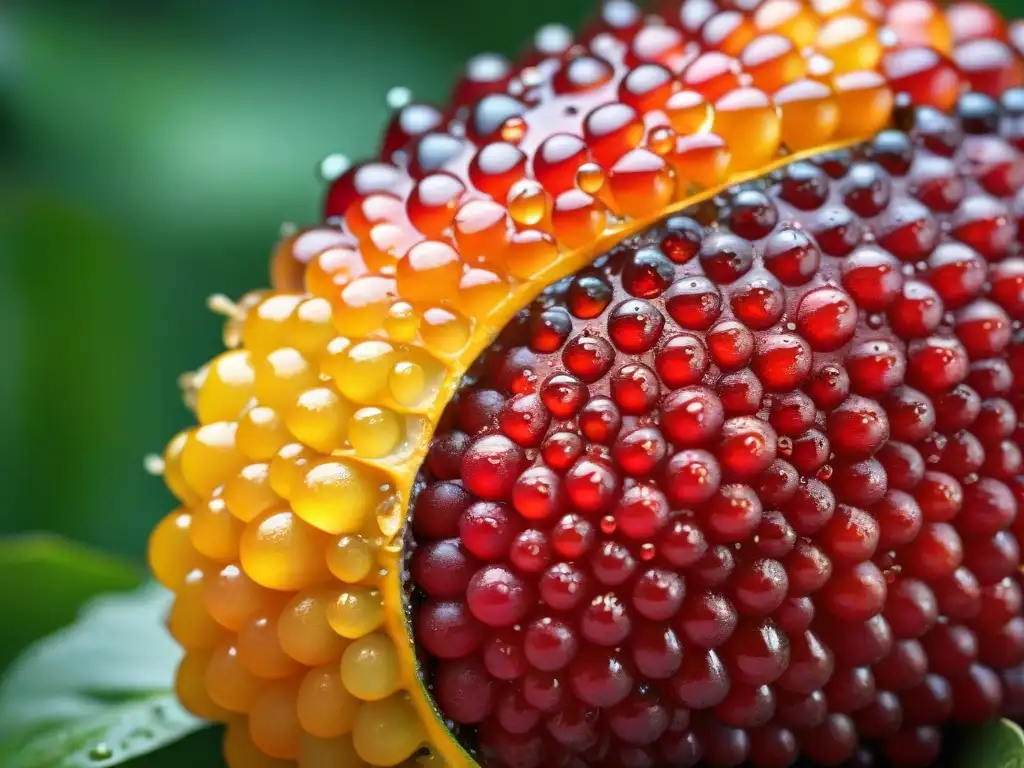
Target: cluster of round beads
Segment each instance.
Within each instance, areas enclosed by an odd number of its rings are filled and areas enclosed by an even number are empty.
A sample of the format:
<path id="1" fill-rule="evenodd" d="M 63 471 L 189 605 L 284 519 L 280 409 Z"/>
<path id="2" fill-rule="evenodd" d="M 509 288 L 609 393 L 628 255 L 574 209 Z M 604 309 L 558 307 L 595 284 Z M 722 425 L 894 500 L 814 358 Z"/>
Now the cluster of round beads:
<path id="1" fill-rule="evenodd" d="M 356 165 L 333 182 L 325 206 L 325 223 L 286 236 L 272 258 L 272 291 L 249 294 L 237 303 L 217 302 L 228 315 L 227 351 L 185 382 L 199 424 L 173 438 L 162 457 L 165 480 L 182 505 L 154 530 L 149 554 L 155 575 L 178 595 L 169 628 L 187 652 L 177 678 L 181 700 L 199 715 L 229 723 L 225 750 L 230 766 L 466 764 L 422 689 L 406 626 L 401 585 L 401 535 L 414 478 L 440 414 L 466 369 L 516 312 L 555 279 L 573 273 L 605 249 L 700 194 L 833 144 L 865 139 L 887 125 L 899 97 L 945 109 L 961 89 L 993 94 L 1020 82 L 1020 33 L 979 3 L 963 2 L 941 9 L 923 0 L 731 3 L 697 0 L 669 3 L 656 15 L 645 15 L 630 2 L 609 0 L 578 41 L 561 26 L 546 26 L 515 65 L 493 54 L 471 60 L 446 109 L 411 103 L 398 110 L 386 132 L 380 159 Z"/>

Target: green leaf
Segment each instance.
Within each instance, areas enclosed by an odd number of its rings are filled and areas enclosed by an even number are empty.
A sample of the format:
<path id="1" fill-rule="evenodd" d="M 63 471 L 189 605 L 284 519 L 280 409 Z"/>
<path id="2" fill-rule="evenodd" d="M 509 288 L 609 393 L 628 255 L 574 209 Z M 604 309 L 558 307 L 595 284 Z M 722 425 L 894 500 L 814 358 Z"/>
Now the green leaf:
<path id="1" fill-rule="evenodd" d="M 971 728 L 966 732 L 957 763 L 958 768 L 1024 768 L 1024 731 L 1015 723 L 1006 719 Z"/>
<path id="2" fill-rule="evenodd" d="M 0 581 L 5 587 L 0 593 L 0 616 L 7 617 L 0 635 L 0 673 L 31 643 L 69 624 L 86 601 L 99 594 L 130 589 L 138 586 L 141 581 L 139 572 L 119 559 L 96 553 L 71 542 L 53 536 L 37 535 L 14 538 L 0 541 Z"/>
<path id="3" fill-rule="evenodd" d="M 165 589 L 151 583 L 131 593 L 101 596 L 87 605 L 76 622 L 33 646 L 11 667 L 0 688 L 0 763 L 7 768 L 97 768 L 121 764 L 176 741 L 206 725 L 182 710 L 171 694 L 173 674 L 182 652 L 163 628 L 163 620 L 171 600 Z"/>
<path id="4" fill-rule="evenodd" d="M 98 768 L 120 764 L 175 742 L 202 725 L 180 708 L 172 693 L 164 693 L 105 708 L 91 716 L 76 719 L 39 733 L 25 742 L 20 742 L 9 759 L 8 768 Z"/>

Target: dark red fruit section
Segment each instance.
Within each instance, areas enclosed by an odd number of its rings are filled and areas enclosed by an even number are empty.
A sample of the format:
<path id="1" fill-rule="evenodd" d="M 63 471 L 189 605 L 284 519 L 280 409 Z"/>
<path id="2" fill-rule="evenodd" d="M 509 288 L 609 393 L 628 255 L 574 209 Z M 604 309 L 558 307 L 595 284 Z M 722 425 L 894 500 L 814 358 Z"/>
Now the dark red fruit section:
<path id="1" fill-rule="evenodd" d="M 924 108 L 897 115 L 907 132 L 888 131 L 865 146 L 800 163 L 676 217 L 622 244 L 574 277 L 551 287 L 507 328 L 449 407 L 422 470 L 413 516 L 414 632 L 437 704 L 486 768 L 733 765 L 784 766 L 803 756 L 820 765 L 927 765 L 940 754 L 941 726 L 1021 713 L 1024 685 L 1018 504 L 1024 498 L 1018 414 L 1024 406 L 1024 262 L 1019 256 L 1024 212 L 1024 93 L 1010 90 L 999 103 L 977 93 L 963 98 L 952 117 Z"/>

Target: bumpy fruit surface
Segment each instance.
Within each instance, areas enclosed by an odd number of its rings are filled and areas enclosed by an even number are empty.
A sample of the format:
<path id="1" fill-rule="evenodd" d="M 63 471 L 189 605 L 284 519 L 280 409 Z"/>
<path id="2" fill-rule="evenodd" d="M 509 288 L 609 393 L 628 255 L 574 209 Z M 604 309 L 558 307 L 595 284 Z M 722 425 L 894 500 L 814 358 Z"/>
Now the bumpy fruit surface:
<path id="1" fill-rule="evenodd" d="M 786 766 L 801 757 L 819 765 L 929 765 L 940 758 L 943 726 L 1024 714 L 1024 631 L 1020 576 L 1024 354 L 1024 100 L 1021 29 L 977 2 L 765 0 L 751 3 L 684 0 L 644 13 L 628 1 L 610 0 L 577 41 L 561 26 L 546 26 L 515 65 L 496 55 L 472 59 L 445 109 L 410 103 L 394 114 L 378 159 L 355 166 L 330 185 L 323 223 L 286 237 L 272 257 L 272 289 L 217 303 L 228 315 L 225 353 L 182 381 L 199 425 L 174 437 L 163 454 L 163 475 L 181 505 L 153 531 L 149 558 L 156 577 L 177 595 L 167 626 L 187 652 L 176 679 L 180 699 L 196 714 L 228 724 L 224 753 L 231 768 L 373 766 Z"/>

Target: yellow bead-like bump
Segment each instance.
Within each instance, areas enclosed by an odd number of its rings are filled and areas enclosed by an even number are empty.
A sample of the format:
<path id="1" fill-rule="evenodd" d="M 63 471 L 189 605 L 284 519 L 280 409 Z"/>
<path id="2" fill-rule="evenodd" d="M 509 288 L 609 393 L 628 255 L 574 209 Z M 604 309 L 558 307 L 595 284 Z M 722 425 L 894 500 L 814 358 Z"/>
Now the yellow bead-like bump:
<path id="1" fill-rule="evenodd" d="M 838 138 L 866 137 L 872 135 L 889 122 L 895 99 L 892 90 L 881 74 L 871 71 L 860 71 L 835 76 L 833 83 L 840 116 L 836 134 Z"/>
<path id="2" fill-rule="evenodd" d="M 283 651 L 278 636 L 279 609 L 275 605 L 275 609 L 255 616 L 249 619 L 238 633 L 237 646 L 239 657 L 248 670 L 259 677 L 267 679 L 281 679 L 298 674 L 304 670 L 303 666 Z"/>
<path id="3" fill-rule="evenodd" d="M 205 685 L 211 699 L 220 707 L 228 711 L 238 713 L 247 713 L 263 688 L 268 682 L 256 676 L 246 668 L 239 657 L 237 649 L 231 642 L 226 641 L 213 650 L 205 670 Z"/>
<path id="4" fill-rule="evenodd" d="M 286 322 L 286 331 L 285 336 L 288 345 L 297 349 L 309 359 L 314 360 L 323 352 L 328 342 L 336 335 L 332 319 L 332 307 L 327 299 L 320 297 L 312 297 L 301 302 Z"/>
<path id="5" fill-rule="evenodd" d="M 277 595 L 256 583 L 238 564 L 233 563 L 223 567 L 217 572 L 208 574 L 204 580 L 203 595 L 207 610 L 216 621 L 227 629 L 238 632 L 250 617 L 263 610 L 275 601 Z"/>
<path id="6" fill-rule="evenodd" d="M 254 396 L 254 371 L 250 351 L 243 349 L 236 349 L 223 353 L 212 361 L 208 366 L 197 396 L 196 413 L 201 424 L 237 419 Z"/>
<path id="7" fill-rule="evenodd" d="M 204 589 L 204 581 L 207 577 L 205 570 L 196 568 L 186 576 L 177 593 L 167 619 L 168 630 L 174 639 L 186 650 L 201 650 L 211 648 L 224 639 L 227 630 L 211 616 L 205 604 Z"/>
<path id="8" fill-rule="evenodd" d="M 374 566 L 375 560 L 375 546 L 364 537 L 359 535 L 341 535 L 327 551 L 327 565 L 333 575 L 341 581 L 349 583 L 358 583 L 369 576 Z"/>
<path id="9" fill-rule="evenodd" d="M 755 24 L 761 31 L 772 31 L 783 35 L 793 41 L 796 46 L 801 49 L 814 44 L 820 24 L 812 8 L 808 6 L 804 0 L 769 0 L 760 5 L 754 15 Z"/>
<path id="10" fill-rule="evenodd" d="M 361 703 L 343 684 L 338 664 L 313 668 L 307 672 L 300 685 L 297 698 L 297 709 L 300 724 L 306 732 L 321 739 L 333 739 L 351 731 Z"/>
<path id="11" fill-rule="evenodd" d="M 439 307 L 435 307 L 424 311 L 421 329 L 421 335 L 426 346 L 433 352 L 441 356 L 452 356 L 461 352 L 468 344 L 472 327 L 469 320 L 455 311 Z"/>
<path id="12" fill-rule="evenodd" d="M 341 591 L 335 600 L 327 606 L 327 619 L 333 630 L 343 637 L 351 639 L 357 639 L 379 628 L 384 622 L 384 610 L 380 591 L 374 588 L 358 586 L 351 586 Z"/>
<path id="13" fill-rule="evenodd" d="M 332 379 L 336 379 L 344 374 L 344 370 L 348 363 L 349 349 L 353 346 L 353 342 L 346 336 L 336 336 L 328 342 L 323 353 L 319 359 L 320 371 L 322 375 Z"/>
<path id="14" fill-rule="evenodd" d="M 275 590 L 297 590 L 323 580 L 328 574 L 323 554 L 328 542 L 327 535 L 305 522 L 289 508 L 276 508 L 265 512 L 248 523 L 241 537 L 240 557 L 243 568 L 256 583 Z"/>
<path id="15" fill-rule="evenodd" d="M 408 301 L 398 301 L 389 308 L 384 324 L 384 329 L 390 339 L 401 342 L 408 342 L 415 339 L 419 328 L 419 318 L 414 308 Z"/>
<path id="16" fill-rule="evenodd" d="M 764 92 L 754 88 L 739 88 L 716 101 L 713 130 L 724 139 L 732 152 L 732 169 L 737 172 L 754 170 L 776 157 L 781 143 L 781 117 L 778 109 Z"/>
<path id="17" fill-rule="evenodd" d="M 355 640 L 346 650 L 341 661 L 341 679 L 347 690 L 363 701 L 376 701 L 391 695 L 399 689 L 401 680 L 397 651 L 392 640 L 382 633 L 376 632 Z"/>
<path id="18" fill-rule="evenodd" d="M 395 364 L 389 373 L 388 382 L 390 394 L 395 401 L 408 407 L 412 407 L 422 401 L 426 388 L 426 373 L 420 364 L 409 361 L 400 361 Z"/>
<path id="19" fill-rule="evenodd" d="M 323 453 L 329 453 L 344 447 L 349 421 L 354 409 L 351 403 L 337 393 L 331 386 L 321 386 L 305 391 L 299 395 L 294 406 L 288 411 L 286 421 L 288 428 L 294 436 L 302 442 Z"/>
<path id="20" fill-rule="evenodd" d="M 395 349 L 387 342 L 371 340 L 361 342 L 347 347 L 342 354 L 329 356 L 323 360 L 324 372 L 332 378 L 335 385 L 342 394 L 358 403 L 374 402 L 382 390 L 386 387 L 389 373 L 398 359 Z"/>
<path id="21" fill-rule="evenodd" d="M 257 355 L 264 355 L 286 344 L 290 328 L 289 320 L 302 300 L 302 296 L 294 294 L 274 294 L 264 299 L 247 313 L 242 330 L 242 339 L 245 347 Z"/>
<path id="22" fill-rule="evenodd" d="M 402 420 L 390 409 L 371 407 L 363 407 L 352 415 L 348 430 L 350 443 L 358 455 L 369 458 L 378 458 L 390 455 L 399 445 L 403 436 Z"/>
<path id="23" fill-rule="evenodd" d="M 246 462 L 237 449 L 235 441 L 238 423 L 231 421 L 221 421 L 204 425 L 192 432 L 184 446 L 181 457 L 181 469 L 185 482 L 198 494 L 203 497 L 209 497 L 216 488 L 241 469 Z"/>
<path id="24" fill-rule="evenodd" d="M 266 510 L 282 503 L 281 497 L 271 489 L 269 480 L 270 474 L 269 463 L 256 463 L 245 466 L 237 475 L 226 482 L 220 496 L 230 513 L 241 522 L 247 523 Z"/>
<path id="25" fill-rule="evenodd" d="M 384 476 L 378 471 L 349 459 L 340 457 L 323 461 L 311 467 L 301 482 L 292 489 L 291 498 L 292 506 L 296 514 L 309 524 L 323 531 L 336 534 L 359 532 L 381 503 L 383 496 L 382 487 L 385 483 Z"/>
<path id="26" fill-rule="evenodd" d="M 254 743 L 263 751 L 269 755 L 280 759 L 297 759 L 299 755 L 299 744 L 302 731 L 297 716 L 296 699 L 299 680 L 288 680 L 269 684 L 264 688 L 253 702 L 249 714 L 249 731 Z"/>
<path id="27" fill-rule="evenodd" d="M 201 554 L 219 563 L 226 563 L 237 559 L 240 535 L 245 526 L 243 522 L 230 513 L 223 498 L 218 496 L 211 499 L 195 508 L 189 532 L 191 541 L 196 550 Z"/>
<path id="28" fill-rule="evenodd" d="M 311 466 L 323 459 L 323 455 L 300 443 L 290 443 L 281 448 L 269 463 L 269 483 L 272 490 L 283 498 L 290 498 L 296 486 L 300 484 Z"/>
<path id="29" fill-rule="evenodd" d="M 419 716 L 406 695 L 401 693 L 379 701 L 366 703 L 359 709 L 353 729 L 353 740 L 358 756 L 375 766 L 395 766 L 413 754 L 423 743 L 425 736 Z"/>
<path id="30" fill-rule="evenodd" d="M 223 744 L 223 755 L 228 768 L 296 768 L 297 764 L 293 761 L 282 760 L 269 756 L 253 743 L 249 730 L 247 719 L 239 718 L 228 724 Z"/>
<path id="31" fill-rule="evenodd" d="M 713 107 L 701 93 L 688 90 L 681 90 L 669 97 L 665 110 L 671 125 L 677 135 L 688 135 L 703 132 L 709 129 L 713 121 Z M 577 184 L 581 180 L 577 176 Z"/>
<path id="32" fill-rule="evenodd" d="M 281 347 L 270 352 L 263 358 L 256 361 L 255 366 L 256 373 L 255 386 L 256 395 L 261 403 L 269 405 L 281 413 L 287 413 L 302 392 L 319 385 L 319 375 L 317 370 L 301 352 L 292 347 Z"/>
<path id="33" fill-rule="evenodd" d="M 396 272 L 398 295 L 411 301 L 429 301 L 438 296 L 454 296 L 457 290 L 463 267 L 457 251 L 445 241 L 428 240 L 415 244 L 397 264 Z"/>
<path id="34" fill-rule="evenodd" d="M 821 29 L 816 41 L 816 47 L 834 63 L 835 73 L 844 73 L 853 71 L 874 69 L 881 61 L 883 50 L 875 23 L 863 17 L 854 15 L 841 15 L 829 19 Z"/>
<path id="35" fill-rule="evenodd" d="M 190 536 L 190 528 L 192 524 L 192 516 L 186 509 L 178 509 L 165 517 L 154 529 L 149 538 L 148 547 L 148 560 L 153 574 L 162 585 L 173 591 L 179 590 L 188 575 L 197 568 L 203 568 L 209 565 L 209 560 L 200 554 L 193 546 Z"/>
<path id="36" fill-rule="evenodd" d="M 174 687 L 177 698 L 186 710 L 199 718 L 217 721 L 223 721 L 229 713 L 212 699 L 207 689 L 206 674 L 212 654 L 207 651 L 189 651 L 181 660 L 176 671 Z"/>
<path id="37" fill-rule="evenodd" d="M 366 275 L 353 280 L 341 289 L 339 299 L 334 302 L 333 322 L 337 331 L 355 336 L 366 336 L 379 331 L 385 321 L 388 310 L 398 297 L 395 280 L 390 277 Z"/>
<path id="38" fill-rule="evenodd" d="M 341 590 L 334 588 L 322 587 L 297 593 L 283 609 L 278 620 L 278 638 L 282 648 L 288 655 L 306 666 L 315 667 L 331 664 L 336 665 L 342 656 L 350 641 L 336 633 L 328 621 L 327 608 L 338 600 Z"/>
<path id="39" fill-rule="evenodd" d="M 188 504 L 196 502 L 201 497 L 187 484 L 181 469 L 181 457 L 185 446 L 191 434 L 190 430 L 179 433 L 168 442 L 163 455 L 163 478 L 169 490 L 182 502 Z"/>
<path id="40" fill-rule="evenodd" d="M 292 437 L 279 413 L 268 406 L 261 405 L 251 408 L 242 415 L 238 422 L 236 441 L 239 452 L 252 461 L 268 461 L 285 445 L 292 441 Z"/>
<path id="41" fill-rule="evenodd" d="M 299 768 L 370 768 L 369 764 L 360 758 L 356 752 L 351 735 L 346 735 L 333 739 L 320 739 L 305 733 L 300 740 L 300 747 Z"/>
<path id="42" fill-rule="evenodd" d="M 839 109 L 828 85 L 809 79 L 802 79 L 784 86 L 774 94 L 774 103 L 780 108 L 782 123 L 782 140 L 791 151 L 800 151 L 819 146 L 833 136 L 839 124 Z"/>

